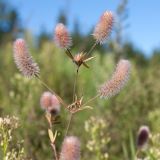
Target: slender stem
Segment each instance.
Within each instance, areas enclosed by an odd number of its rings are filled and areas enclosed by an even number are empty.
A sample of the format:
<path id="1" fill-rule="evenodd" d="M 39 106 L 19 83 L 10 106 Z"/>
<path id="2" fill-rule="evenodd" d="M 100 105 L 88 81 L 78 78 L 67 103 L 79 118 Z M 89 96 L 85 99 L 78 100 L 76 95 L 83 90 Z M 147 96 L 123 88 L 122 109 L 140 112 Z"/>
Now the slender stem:
<path id="1" fill-rule="evenodd" d="M 79 71 L 79 67 L 78 67 L 76 72 L 74 84 L 73 91 L 73 103 L 75 101 L 75 97 L 77 84 L 78 76 Z"/>
<path id="2" fill-rule="evenodd" d="M 137 160 L 138 156 L 138 155 L 140 152 L 139 148 L 136 152 L 135 156 L 135 160 Z"/>
<path id="3" fill-rule="evenodd" d="M 88 55 L 93 51 L 97 44 L 97 42 L 95 42 L 91 48 L 87 53 L 86 55 Z"/>
<path id="4" fill-rule="evenodd" d="M 51 93 L 55 95 L 61 104 L 65 107 L 67 107 L 67 106 L 63 100 L 62 99 L 62 98 L 57 95 L 46 83 L 41 80 L 39 76 L 35 77 L 39 80 L 42 85 L 48 89 Z"/>
<path id="5" fill-rule="evenodd" d="M 79 67 L 78 67 L 76 72 L 74 84 L 73 91 L 73 103 L 75 100 L 76 89 L 78 76 L 79 71 Z M 66 131 L 65 136 L 66 137 L 70 126 L 71 124 L 71 122 L 73 118 L 73 113 L 70 113 L 70 117 L 69 120 Z"/>
<path id="6" fill-rule="evenodd" d="M 71 123 L 71 122 L 73 118 L 73 113 L 70 113 L 70 117 L 67 127 L 65 135 L 65 138 L 67 136 Z"/>
<path id="7" fill-rule="evenodd" d="M 6 155 L 8 147 L 8 142 L 9 144 L 8 140 L 7 135 L 4 130 L 4 127 L 2 125 L 2 129 L 3 143 L 3 160 L 7 159 L 6 158 Z"/>
<path id="8" fill-rule="evenodd" d="M 51 146 L 53 150 L 55 158 L 55 160 L 58 160 L 58 157 L 56 149 L 55 144 L 51 143 Z"/>
<path id="9" fill-rule="evenodd" d="M 73 61 L 74 58 L 70 50 L 68 49 L 64 50 L 67 52 L 64 53 L 66 53 L 68 57 L 70 57 Z"/>
<path id="10" fill-rule="evenodd" d="M 94 100 L 99 97 L 99 94 L 90 99 L 86 102 L 82 105 L 84 106 Z"/>
<path id="11" fill-rule="evenodd" d="M 51 143 L 50 144 L 53 150 L 54 154 L 55 160 L 58 160 L 58 157 L 55 144 L 55 139 L 54 142 L 51 140 L 50 135 L 49 136 Z M 49 124 L 49 128 L 52 132 L 53 126 L 53 125 L 51 121 L 51 116 L 49 120 L 46 115 L 46 118 Z M 53 135 L 53 132 L 52 133 Z M 56 137 L 55 136 L 55 138 L 56 138 Z"/>
<path id="12" fill-rule="evenodd" d="M 75 100 L 76 90 L 78 77 L 79 69 L 79 67 L 78 67 L 76 72 L 74 84 L 73 89 L 73 103 Z M 71 122 L 73 118 L 73 113 L 70 113 L 70 117 L 67 125 L 65 136 L 66 137 L 68 133 L 71 123 Z"/>

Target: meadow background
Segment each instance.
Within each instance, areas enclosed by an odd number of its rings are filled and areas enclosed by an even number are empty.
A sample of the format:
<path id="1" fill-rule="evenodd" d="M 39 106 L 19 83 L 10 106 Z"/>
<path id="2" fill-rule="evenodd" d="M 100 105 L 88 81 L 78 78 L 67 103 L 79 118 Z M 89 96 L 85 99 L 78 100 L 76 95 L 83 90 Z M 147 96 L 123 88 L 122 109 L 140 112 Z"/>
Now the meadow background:
<path id="1" fill-rule="evenodd" d="M 136 137 L 138 129 L 142 125 L 148 125 L 152 133 L 160 133 L 160 86 L 159 82 L 160 78 L 160 47 L 158 46 L 151 50 L 149 55 L 143 50 L 135 45 L 137 43 L 131 40 L 124 34 L 130 26 L 128 5 L 129 1 L 124 0 L 120 0 L 116 6 L 114 11 L 117 19 L 112 35 L 109 40 L 107 45 L 97 47 L 92 54 L 97 57 L 89 63 L 91 69 L 81 68 L 78 83 L 79 96 L 84 95 L 85 100 L 95 95 L 97 91 L 97 87 L 103 82 L 111 76 L 116 64 L 120 58 L 125 58 L 130 60 L 132 64 L 132 70 L 129 82 L 119 95 L 107 100 L 98 99 L 90 105 L 95 108 L 92 110 L 86 110 L 77 114 L 72 123 L 69 135 L 75 135 L 79 137 L 82 145 L 82 159 L 86 160 L 88 157 L 93 160 L 98 160 L 99 155 L 106 153 L 109 155 L 109 159 L 114 160 L 125 159 L 131 160 L 133 155 L 134 149 L 136 145 Z M 69 103 L 72 99 L 72 94 L 75 70 L 75 67 L 61 49 L 57 48 L 53 42 L 53 32 L 49 32 L 42 27 L 43 29 L 36 34 L 30 29 L 26 27 L 17 8 L 10 1 L 0 0 L 0 116 L 4 117 L 8 115 L 18 117 L 20 125 L 16 132 L 15 139 L 24 140 L 24 146 L 26 154 L 34 160 L 47 160 L 52 159 L 52 153 L 47 135 L 47 124 L 44 117 L 44 113 L 40 107 L 39 100 L 43 91 L 47 91 L 34 79 L 28 79 L 21 76 L 14 63 L 13 58 L 13 50 L 12 45 L 14 40 L 18 37 L 23 37 L 27 42 L 34 58 L 39 65 L 41 70 L 41 76 L 43 80 Z M 71 31 L 74 45 L 72 52 L 76 53 L 82 50 L 88 50 L 94 42 L 91 35 L 92 30 L 87 33 L 81 33 L 81 25 L 77 18 Z M 67 123 L 68 115 L 62 107 L 61 122 L 57 127 L 59 132 L 58 148 L 60 147 L 64 131 Z M 69 26 L 68 18 L 64 6 L 56 17 L 56 22 L 62 22 Z M 100 143 L 100 139 L 106 139 L 105 144 Z M 154 33 L 154 28 L 150 28 L 150 34 Z M 91 128 L 87 130 L 87 123 Z M 149 40 L 153 42 L 154 38 Z M 99 16 L 103 13 L 99 12 Z M 144 23 L 142 18 L 141 23 Z M 99 135 L 100 131 L 103 134 Z M 93 147 L 98 146 L 98 149 Z"/>

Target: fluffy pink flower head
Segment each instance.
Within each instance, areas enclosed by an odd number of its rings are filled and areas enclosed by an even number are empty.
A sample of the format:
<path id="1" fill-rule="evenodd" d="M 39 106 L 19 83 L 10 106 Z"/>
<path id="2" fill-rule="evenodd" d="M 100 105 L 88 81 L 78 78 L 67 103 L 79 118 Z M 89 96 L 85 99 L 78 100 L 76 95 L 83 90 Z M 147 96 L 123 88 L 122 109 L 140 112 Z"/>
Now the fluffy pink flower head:
<path id="1" fill-rule="evenodd" d="M 105 98 L 109 98 L 119 93 L 122 88 L 124 87 L 127 82 L 129 78 L 131 66 L 130 62 L 127 60 L 120 60 L 112 77 L 111 80 L 108 81 L 101 86 L 99 90 L 99 93 L 102 98 L 107 97 Z"/>
<path id="2" fill-rule="evenodd" d="M 72 40 L 68 32 L 66 27 L 61 23 L 57 24 L 57 25 L 55 29 L 55 35 L 54 39 L 56 44 L 61 48 L 67 49 L 68 48 L 72 45 Z"/>
<path id="3" fill-rule="evenodd" d="M 29 53 L 26 43 L 23 39 L 17 39 L 14 43 L 13 48 L 14 52 L 13 54 L 15 62 L 17 66 L 17 67 L 24 76 L 28 77 L 37 76 L 39 75 L 39 71 L 40 71 L 38 66 L 34 61 L 32 58 L 32 57 Z"/>
<path id="4" fill-rule="evenodd" d="M 104 12 L 96 26 L 94 30 L 94 31 L 93 35 L 96 41 L 96 42 L 101 44 L 105 43 L 105 42 L 109 36 L 112 30 L 114 20 L 112 12 L 108 11 Z"/>
<path id="5" fill-rule="evenodd" d="M 57 115 L 60 111 L 60 104 L 56 96 L 49 92 L 44 92 L 41 97 L 40 102 L 42 108 L 48 112 L 49 112 L 54 115 Z"/>
<path id="6" fill-rule="evenodd" d="M 60 154 L 60 159 L 58 160 L 80 160 L 80 142 L 78 138 L 73 136 L 69 136 L 71 137 L 66 137 L 64 140 L 63 144 L 62 145 L 61 153 Z"/>

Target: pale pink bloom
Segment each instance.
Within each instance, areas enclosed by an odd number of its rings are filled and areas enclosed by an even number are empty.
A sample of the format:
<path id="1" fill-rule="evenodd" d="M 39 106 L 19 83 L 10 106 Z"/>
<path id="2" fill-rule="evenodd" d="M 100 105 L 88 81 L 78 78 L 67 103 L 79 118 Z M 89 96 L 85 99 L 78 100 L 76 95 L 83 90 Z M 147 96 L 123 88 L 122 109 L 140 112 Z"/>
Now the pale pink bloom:
<path id="1" fill-rule="evenodd" d="M 20 70 L 23 75 L 28 77 L 37 76 L 39 75 L 39 71 L 40 71 L 38 66 L 34 61 L 32 58 L 32 57 L 29 53 L 26 43 L 23 39 L 17 39 L 14 43 L 13 48 L 14 52 L 13 57 L 14 55 L 14 59 L 18 69 Z"/>
<path id="2" fill-rule="evenodd" d="M 57 24 L 57 25 L 55 29 L 55 35 L 54 39 L 56 44 L 61 48 L 67 49 L 68 48 L 72 45 L 72 40 L 68 32 L 66 27 L 61 23 Z"/>
<path id="3" fill-rule="evenodd" d="M 48 111 L 54 115 L 57 115 L 60 111 L 60 105 L 59 101 L 56 96 L 52 94 L 51 99 L 51 103 L 52 103 L 51 107 L 48 108 Z"/>
<path id="4" fill-rule="evenodd" d="M 59 160 L 80 160 L 80 142 L 78 138 L 73 136 L 69 136 L 71 137 L 66 137 L 63 142 L 61 151 Z"/>
<path id="5" fill-rule="evenodd" d="M 52 97 L 52 93 L 48 92 L 44 92 L 41 97 L 40 102 L 42 108 L 46 110 L 47 109 L 52 106 L 52 102 L 51 97 Z"/>
<path id="6" fill-rule="evenodd" d="M 49 92 L 44 92 L 41 97 L 40 102 L 41 107 L 48 112 L 53 113 L 51 114 L 57 115 L 60 111 L 60 104 L 56 96 Z"/>
<path id="7" fill-rule="evenodd" d="M 94 31 L 93 35 L 96 41 L 96 42 L 101 44 L 105 43 L 105 42 L 109 36 L 112 30 L 113 26 L 114 18 L 112 12 L 108 11 L 107 11 L 105 12 L 104 12 L 96 26 L 94 30 Z"/>
<path id="8" fill-rule="evenodd" d="M 99 93 L 102 98 L 109 98 L 119 93 L 122 88 L 124 87 L 127 82 L 129 78 L 131 66 L 130 62 L 127 60 L 120 60 L 112 77 L 111 80 L 108 81 L 101 86 L 99 90 Z"/>

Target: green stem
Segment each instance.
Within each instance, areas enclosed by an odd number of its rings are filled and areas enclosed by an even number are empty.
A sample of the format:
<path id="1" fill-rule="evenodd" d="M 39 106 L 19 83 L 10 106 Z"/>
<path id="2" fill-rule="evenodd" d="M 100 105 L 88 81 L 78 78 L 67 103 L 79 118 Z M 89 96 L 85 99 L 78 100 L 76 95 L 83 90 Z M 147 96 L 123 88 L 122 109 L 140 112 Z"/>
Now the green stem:
<path id="1" fill-rule="evenodd" d="M 55 160 L 58 160 L 58 154 L 57 153 L 55 142 L 52 142 L 51 139 L 50 140 L 51 141 L 51 146 L 53 151 L 53 150 L 54 156 L 55 157 Z M 52 130 L 53 130 L 53 125 L 50 118 L 50 121 L 47 120 L 49 124 L 49 128 L 52 131 L 52 134 L 53 134 L 53 131 Z M 50 138 L 50 137 L 49 138 Z"/>
<path id="2" fill-rule="evenodd" d="M 74 83 L 73 92 L 73 103 L 75 101 L 75 97 L 77 84 L 78 76 L 79 70 L 79 66 L 76 71 L 75 79 Z"/>
<path id="3" fill-rule="evenodd" d="M 86 102 L 82 105 L 84 106 L 93 101 L 100 96 L 98 95 L 100 94 L 97 95 L 90 99 Z"/>
<path id="4" fill-rule="evenodd" d="M 9 144 L 8 139 L 8 137 L 5 132 L 3 126 L 2 128 L 3 142 L 3 160 L 7 159 L 6 158 L 7 151 L 8 147 L 8 142 Z"/>
<path id="5" fill-rule="evenodd" d="M 95 42 L 91 48 L 87 53 L 86 56 L 87 56 L 93 51 L 97 44 L 97 42 Z"/>
<path id="6" fill-rule="evenodd" d="M 53 150 L 55 158 L 55 160 L 58 160 L 58 157 L 55 144 L 51 143 L 51 146 Z"/>
<path id="7" fill-rule="evenodd" d="M 68 133 L 71 123 L 71 122 L 73 118 L 73 113 L 70 113 L 70 117 L 69 120 L 66 131 L 65 136 L 66 137 Z"/>
<path id="8" fill-rule="evenodd" d="M 69 56 L 73 61 L 74 58 L 70 50 L 68 49 L 67 48 L 65 53 L 67 54 L 68 58 Z"/>

